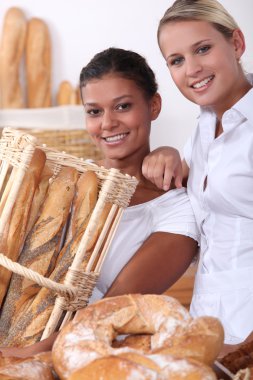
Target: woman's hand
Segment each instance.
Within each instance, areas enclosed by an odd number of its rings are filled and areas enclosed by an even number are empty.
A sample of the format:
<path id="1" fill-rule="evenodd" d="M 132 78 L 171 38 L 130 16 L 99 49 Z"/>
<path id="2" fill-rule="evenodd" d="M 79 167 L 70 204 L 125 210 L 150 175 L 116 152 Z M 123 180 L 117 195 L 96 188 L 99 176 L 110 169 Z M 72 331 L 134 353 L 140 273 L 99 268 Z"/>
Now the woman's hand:
<path id="1" fill-rule="evenodd" d="M 175 186 L 177 188 L 182 188 L 182 183 L 183 173 L 182 164 L 179 152 L 175 149 L 171 147 L 159 147 L 146 156 L 143 162 L 142 168 L 142 172 L 145 177 L 157 186 L 157 187 L 166 191 L 170 189 L 172 178 L 174 178 Z"/>

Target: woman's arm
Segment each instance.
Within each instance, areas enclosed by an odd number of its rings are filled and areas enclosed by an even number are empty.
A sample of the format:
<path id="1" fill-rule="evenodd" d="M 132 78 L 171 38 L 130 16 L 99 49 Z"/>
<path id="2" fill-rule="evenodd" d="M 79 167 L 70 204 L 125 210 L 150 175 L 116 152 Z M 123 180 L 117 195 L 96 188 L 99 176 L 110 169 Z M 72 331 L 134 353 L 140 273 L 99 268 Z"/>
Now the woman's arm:
<path id="1" fill-rule="evenodd" d="M 26 358 L 42 352 L 50 351 L 56 338 L 58 333 L 56 332 L 46 339 L 28 346 L 24 347 L 1 347 L 0 349 L 0 353 L 1 351 L 3 357 L 13 357 Z"/>
<path id="2" fill-rule="evenodd" d="M 169 287 L 179 279 L 189 266 L 197 252 L 197 242 L 191 238 L 183 235 L 163 232 L 155 232 L 143 244 L 132 258 L 121 271 L 114 281 L 110 288 L 107 292 L 105 296 L 113 296 L 130 293 L 155 293 L 160 294 L 167 290 Z"/>
<path id="3" fill-rule="evenodd" d="M 186 184 L 188 176 L 189 169 L 185 161 L 181 161 L 180 155 L 178 151 L 171 147 L 165 147 L 165 146 L 156 149 L 146 156 L 143 162 L 142 169 L 143 175 L 149 180 L 157 186 L 157 187 L 166 191 L 170 188 L 172 179 L 174 178 L 175 187 L 179 188 Z"/>

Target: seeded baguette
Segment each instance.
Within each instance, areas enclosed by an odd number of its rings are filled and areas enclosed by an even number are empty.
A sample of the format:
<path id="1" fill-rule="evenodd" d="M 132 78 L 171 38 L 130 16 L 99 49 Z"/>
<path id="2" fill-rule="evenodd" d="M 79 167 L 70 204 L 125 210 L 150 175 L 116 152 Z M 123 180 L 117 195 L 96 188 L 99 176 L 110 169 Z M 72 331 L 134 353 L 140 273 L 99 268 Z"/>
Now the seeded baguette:
<path id="1" fill-rule="evenodd" d="M 96 203 L 98 194 L 98 183 L 96 175 L 92 172 L 88 172 L 81 175 L 77 183 L 77 190 L 73 205 L 73 214 L 71 222 L 71 228 L 73 235 L 62 249 L 57 260 L 56 266 L 49 278 L 58 283 L 63 282 L 68 269 L 72 262 L 78 248 L 81 239 L 89 221 L 91 215 Z M 34 296 L 29 306 L 23 313 L 19 313 L 19 318 L 16 319 L 8 336 L 4 342 L 4 345 L 9 346 L 9 345 L 22 346 L 32 344 L 39 340 L 42 334 L 53 308 L 56 296 L 52 291 L 45 288 L 41 288 L 36 296 Z"/>
<path id="2" fill-rule="evenodd" d="M 72 168 L 63 168 L 56 179 L 52 183 L 49 187 L 47 195 L 39 218 L 31 231 L 27 237 L 24 247 L 19 258 L 19 263 L 28 268 L 32 269 L 45 276 L 49 276 L 54 268 L 57 257 L 59 253 L 63 228 L 66 222 L 75 191 L 75 186 L 78 176 L 78 172 Z M 12 325 L 15 321 L 28 307 L 33 298 L 39 291 L 39 286 L 20 276 L 14 274 L 12 277 L 9 290 L 2 311 L 0 321 L 0 331 L 1 341 L 4 341 Z"/>

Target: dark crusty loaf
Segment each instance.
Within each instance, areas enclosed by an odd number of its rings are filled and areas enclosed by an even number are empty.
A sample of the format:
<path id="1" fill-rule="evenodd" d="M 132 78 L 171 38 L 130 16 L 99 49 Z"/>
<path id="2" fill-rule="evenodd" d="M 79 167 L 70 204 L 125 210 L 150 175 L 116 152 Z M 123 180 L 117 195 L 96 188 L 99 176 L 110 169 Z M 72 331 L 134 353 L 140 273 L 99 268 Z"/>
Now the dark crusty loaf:
<path id="1" fill-rule="evenodd" d="M 250 366 L 253 366 L 253 340 L 249 342 L 241 345 L 238 349 L 228 354 L 221 359 L 220 360 L 221 363 L 233 373 L 235 373 L 241 369 L 243 369 Z"/>

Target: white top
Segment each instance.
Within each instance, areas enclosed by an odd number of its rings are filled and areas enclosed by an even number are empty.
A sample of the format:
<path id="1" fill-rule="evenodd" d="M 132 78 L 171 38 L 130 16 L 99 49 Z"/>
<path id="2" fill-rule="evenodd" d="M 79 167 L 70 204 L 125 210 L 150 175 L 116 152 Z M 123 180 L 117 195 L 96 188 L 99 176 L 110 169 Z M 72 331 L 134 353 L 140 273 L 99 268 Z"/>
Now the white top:
<path id="1" fill-rule="evenodd" d="M 216 115 L 207 108 L 202 108 L 197 129 L 185 148 L 185 158 L 190 170 L 187 188 L 197 221 L 198 227 L 201 234 L 201 255 L 191 308 L 191 312 L 195 316 L 204 314 L 218 316 L 224 324 L 227 343 L 237 343 L 243 341 L 248 334 L 253 330 L 253 171 L 253 88 L 242 99 L 223 115 L 222 121 L 223 133 L 215 140 Z M 253 84 L 253 74 L 249 78 Z"/>
<path id="2" fill-rule="evenodd" d="M 191 237 L 198 241 L 198 234 L 195 220 L 190 202 L 185 189 L 176 189 L 165 193 L 161 196 L 145 203 L 134 206 L 128 207 L 124 212 L 109 251 L 103 264 L 102 269 L 96 287 L 90 300 L 92 302 L 103 297 L 118 274 L 125 265 L 132 257 L 139 248 L 150 235 L 155 232 L 166 232 L 185 235 Z"/>

